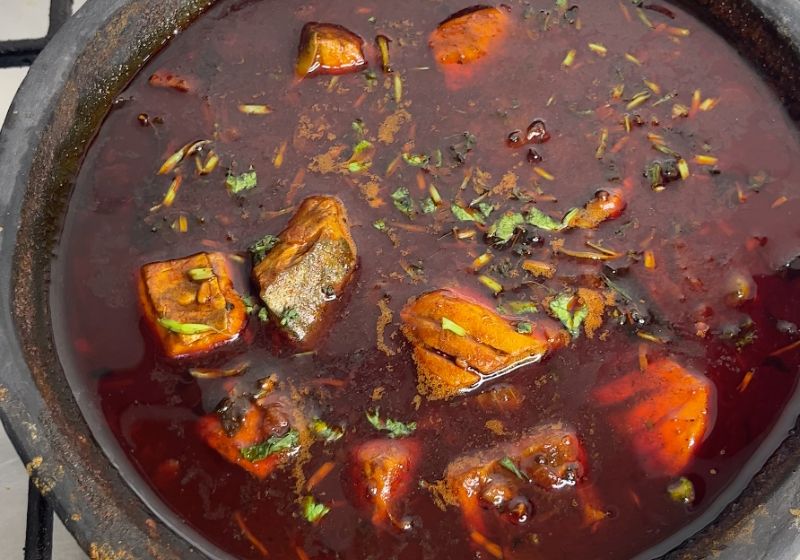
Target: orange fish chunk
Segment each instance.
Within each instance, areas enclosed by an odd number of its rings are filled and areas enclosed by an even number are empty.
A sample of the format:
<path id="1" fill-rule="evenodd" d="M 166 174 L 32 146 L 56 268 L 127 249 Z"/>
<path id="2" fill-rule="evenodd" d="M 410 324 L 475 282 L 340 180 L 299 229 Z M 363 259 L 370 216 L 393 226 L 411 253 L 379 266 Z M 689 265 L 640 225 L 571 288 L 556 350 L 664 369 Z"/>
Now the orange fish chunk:
<path id="1" fill-rule="evenodd" d="M 367 63 L 363 50 L 363 40 L 358 35 L 339 25 L 325 23 L 309 22 L 302 29 L 296 66 L 296 73 L 300 78 L 317 74 L 339 74 L 357 71 Z"/>
<path id="2" fill-rule="evenodd" d="M 541 360 L 547 353 L 566 344 L 569 340 L 565 331 L 544 326 L 534 326 L 529 334 L 519 333 L 511 323 L 489 308 L 465 299 L 449 290 L 439 290 L 424 294 L 410 301 L 401 312 L 403 333 L 414 346 L 413 355 L 417 366 L 419 391 L 433 400 L 449 398 L 475 386 L 479 381 L 504 374 L 516 367 Z"/>
<path id="3" fill-rule="evenodd" d="M 614 219 L 620 216 L 626 207 L 626 204 L 619 191 L 613 190 L 600 190 L 594 195 L 596 196 L 582 208 L 577 210 L 572 213 L 566 224 L 569 227 L 581 229 L 592 229 L 597 227 L 605 221 Z"/>
<path id="4" fill-rule="evenodd" d="M 468 64 L 484 58 L 507 35 L 510 19 L 506 13 L 497 8 L 488 6 L 475 6 L 457 12 L 441 23 L 430 35 L 429 43 L 437 63 L 444 65 L 459 64 Z"/>
<path id="5" fill-rule="evenodd" d="M 399 521 L 395 518 L 396 510 L 396 501 L 402 498 L 411 487 L 420 451 L 420 444 L 416 440 L 410 439 L 395 440 L 389 439 L 379 439 L 368 441 L 359 445 L 351 452 L 352 474 L 359 492 L 355 497 L 361 505 L 369 505 L 373 508 L 372 523 L 379 526 L 388 521 L 396 525 Z"/>
<path id="6" fill-rule="evenodd" d="M 635 372 L 624 376 L 596 390 L 594 395 L 600 405 L 615 407 L 612 420 L 618 431 L 630 439 L 644 469 L 653 476 L 674 476 L 680 474 L 690 462 L 697 448 L 711 429 L 715 399 L 714 387 L 708 379 L 690 372 L 672 360 L 664 359 L 649 364 L 644 372 Z"/>
<path id="7" fill-rule="evenodd" d="M 293 447 L 272 453 L 259 460 L 248 460 L 246 450 L 264 443 L 272 438 L 283 436 L 288 433 L 294 418 L 292 406 L 277 398 L 269 398 L 268 402 L 256 401 L 246 395 L 224 400 L 217 411 L 202 417 L 197 424 L 198 433 L 207 444 L 229 462 L 244 469 L 257 478 L 264 479 L 281 464 L 282 460 L 297 449 Z"/>
<path id="8" fill-rule="evenodd" d="M 246 312 L 244 303 L 233 287 L 227 260 L 222 253 L 199 253 L 185 258 L 151 263 L 142 267 L 139 277 L 139 299 L 146 321 L 161 342 L 165 354 L 172 358 L 181 358 L 205 353 L 219 346 L 237 340 L 246 323 Z"/>
<path id="9" fill-rule="evenodd" d="M 480 452 L 457 458 L 446 469 L 444 483 L 444 499 L 461 509 L 468 527 L 480 531 L 484 526 L 484 511 L 488 508 L 502 514 L 530 516 L 532 508 L 524 496 L 524 488 L 534 485 L 544 490 L 557 490 L 578 485 L 586 474 L 586 454 L 574 430 L 560 423 L 538 426 L 517 441 L 498 445 Z"/>

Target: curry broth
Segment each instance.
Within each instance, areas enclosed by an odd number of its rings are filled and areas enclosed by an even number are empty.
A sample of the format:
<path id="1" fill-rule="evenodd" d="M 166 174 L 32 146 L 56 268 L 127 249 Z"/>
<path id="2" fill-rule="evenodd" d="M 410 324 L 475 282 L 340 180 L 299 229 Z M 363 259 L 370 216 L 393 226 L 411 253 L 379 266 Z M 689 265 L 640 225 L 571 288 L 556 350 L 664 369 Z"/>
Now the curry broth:
<path id="1" fill-rule="evenodd" d="M 509 558 L 629 558 L 663 542 L 715 504 L 769 434 L 785 407 L 797 408 L 797 327 L 800 322 L 800 287 L 792 265 L 798 254 L 798 136 L 775 95 L 723 40 L 676 6 L 639 10 L 629 2 L 580 2 L 568 11 L 550 2 L 508 2 L 509 34 L 490 59 L 447 79 L 429 51 L 428 34 L 465 4 L 457 1 L 322 3 L 221 1 L 153 58 L 115 103 L 85 158 L 72 198 L 54 268 L 52 301 L 57 342 L 71 385 L 90 419 L 98 409 L 123 452 L 160 499 L 200 535 L 239 558 L 314 558 L 489 558 L 496 550 L 471 537 L 457 507 L 438 508 L 430 489 L 455 457 L 517 438 L 534 426 L 561 421 L 575 430 L 588 457 L 584 486 L 592 489 L 601 519 L 588 523 L 579 488 L 525 490 L 534 510 L 524 524 L 485 511 L 485 538 Z M 233 281 L 240 294 L 256 296 L 247 247 L 267 234 L 279 234 L 303 199 L 314 194 L 336 195 L 346 206 L 359 266 L 314 346 L 299 350 L 253 313 L 239 340 L 200 358 L 177 362 L 165 360 L 135 301 L 138 270 L 148 263 L 212 250 L 237 255 Z M 440 288 L 451 288 L 492 308 L 523 300 L 539 307 L 534 315 L 505 314 L 525 322 L 549 321 L 546 301 L 565 290 L 591 289 L 615 299 L 591 338 L 583 328 L 569 346 L 461 396 L 435 402 L 417 396 L 416 370 L 400 328 L 400 311 L 410 298 Z M 712 380 L 716 404 L 709 412 L 709 432 L 685 472 L 697 495 L 690 505 L 672 502 L 666 490 L 675 477 L 648 474 L 594 395 L 594 390 L 665 356 Z M 308 414 L 345 429 L 343 439 L 311 445 L 300 462 L 289 462 L 262 482 L 224 459 L 202 441 L 195 426 L 236 386 L 247 389 L 274 373 Z M 422 444 L 414 482 L 396 506 L 410 530 L 376 526 L 355 499 L 348 454 L 359 443 L 381 436 L 364 417 L 378 407 L 382 416 L 418 424 L 411 437 Z M 356 73 L 298 79 L 293 75 L 300 29 L 309 21 L 340 23 L 365 39 L 368 67 Z M 502 215 L 534 206 L 554 218 L 589 202 L 598 189 L 618 189 L 627 204 L 622 215 L 595 228 L 551 231 L 529 227 L 504 247 L 492 246 L 483 233 Z M 207 175 L 196 174 L 191 157 L 182 163 L 183 181 L 171 206 L 161 206 L 173 175 L 156 175 L 161 163 L 185 143 L 211 139 L 221 165 Z M 687 178 L 653 185 L 652 163 L 668 157 L 655 144 L 680 154 L 691 170 Z M 501 384 L 512 384 L 524 400 L 517 410 L 487 409 L 475 396 Z M 513 133 L 537 119 L 545 121 L 550 140 L 517 146 Z M 236 196 L 225 187 L 225 171 L 239 174 L 255 169 L 259 185 Z M 229 368 L 246 362 L 250 367 L 237 378 L 195 379 L 189 367 Z M 331 511 L 313 525 L 302 516 L 298 497 L 311 493 Z M 453 213 L 481 196 L 496 207 L 480 224 Z M 355 146 L 364 139 L 374 147 L 368 170 L 345 168 Z M 185 79 L 188 91 L 153 86 L 148 78 L 161 70 Z M 556 265 L 553 278 L 535 277 L 521 268 L 526 258 Z M 375 35 L 389 36 L 392 73 L 382 72 Z M 561 254 L 559 240 L 570 251 L 617 252 L 618 258 L 600 261 Z M 309 493 L 306 480 L 328 461 L 334 468 Z M 401 196 L 392 197 L 403 186 L 415 204 L 411 219 Z M 499 296 L 478 280 L 482 274 L 503 285 Z M 245 114 L 241 104 L 267 105 L 266 114 Z M 476 273 L 473 261 L 488 250 L 493 259 Z M 411 164 L 421 153 L 431 158 L 426 169 Z M 430 211 L 431 184 L 443 201 Z"/>

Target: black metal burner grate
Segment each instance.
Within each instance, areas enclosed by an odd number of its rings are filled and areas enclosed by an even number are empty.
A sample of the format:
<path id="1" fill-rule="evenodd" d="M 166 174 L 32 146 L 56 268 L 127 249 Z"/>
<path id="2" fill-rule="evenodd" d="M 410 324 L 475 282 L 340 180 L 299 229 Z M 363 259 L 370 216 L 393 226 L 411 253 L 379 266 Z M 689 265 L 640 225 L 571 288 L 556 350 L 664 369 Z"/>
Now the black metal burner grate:
<path id="1" fill-rule="evenodd" d="M 21 67 L 30 66 L 50 39 L 72 14 L 73 0 L 50 0 L 48 31 L 44 37 L 15 40 L 0 41 L 0 68 Z M 53 510 L 48 501 L 44 499 L 38 490 L 33 484 L 29 482 L 24 560 L 52 560 L 53 524 Z"/>
<path id="2" fill-rule="evenodd" d="M 28 66 L 32 63 L 50 39 L 72 13 L 73 0 L 50 0 L 48 31 L 44 37 L 23 39 L 19 40 L 0 41 L 0 68 Z"/>

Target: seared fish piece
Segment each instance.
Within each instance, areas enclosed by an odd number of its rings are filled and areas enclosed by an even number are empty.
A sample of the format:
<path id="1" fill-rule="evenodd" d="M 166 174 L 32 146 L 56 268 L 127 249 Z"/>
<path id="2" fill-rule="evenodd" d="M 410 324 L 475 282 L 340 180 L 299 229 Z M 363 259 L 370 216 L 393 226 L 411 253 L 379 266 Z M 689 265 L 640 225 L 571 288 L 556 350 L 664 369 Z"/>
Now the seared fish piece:
<path id="1" fill-rule="evenodd" d="M 468 300 L 449 290 L 439 290 L 424 294 L 410 301 L 401 313 L 404 334 L 414 347 L 413 353 L 418 375 L 418 390 L 432 400 L 446 399 L 475 387 L 482 381 L 502 375 L 520 366 L 539 361 L 549 352 L 566 344 L 570 339 L 565 331 L 545 325 L 534 325 L 529 333 L 520 333 L 515 326 L 491 309 Z"/>
<path id="2" fill-rule="evenodd" d="M 260 295 L 274 323 L 296 342 L 306 342 L 320 324 L 331 303 L 340 296 L 355 270 L 357 259 L 356 247 L 351 237 L 344 207 L 336 197 L 315 196 L 305 199 L 284 230 L 279 234 L 277 243 L 253 269 L 253 277 L 259 288 Z"/>
<path id="3" fill-rule="evenodd" d="M 220 253 L 199 253 L 185 258 L 151 263 L 142 267 L 139 278 L 139 300 L 147 322 L 160 341 L 166 355 L 172 358 L 181 358 L 205 353 L 219 346 L 236 340 L 246 324 L 246 312 L 244 304 L 238 293 L 234 290 L 226 257 Z"/>

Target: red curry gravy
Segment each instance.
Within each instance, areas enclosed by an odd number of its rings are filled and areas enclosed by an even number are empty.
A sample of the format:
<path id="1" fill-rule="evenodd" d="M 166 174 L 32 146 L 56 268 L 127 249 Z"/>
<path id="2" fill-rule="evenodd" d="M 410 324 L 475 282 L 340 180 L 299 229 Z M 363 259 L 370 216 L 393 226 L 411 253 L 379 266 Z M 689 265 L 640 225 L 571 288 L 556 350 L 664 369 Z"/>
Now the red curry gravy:
<path id="1" fill-rule="evenodd" d="M 750 458 L 777 445 L 796 412 L 800 314 L 797 133 L 774 94 L 724 40 L 683 10 L 667 3 L 511 1 L 497 7 L 504 23 L 499 37 L 477 34 L 485 58 L 444 64 L 431 47 L 431 32 L 469 5 L 462 2 L 269 2 L 220 1 L 156 55 L 118 98 L 88 151 L 74 190 L 54 267 L 52 301 L 56 339 L 71 385 L 98 438 L 123 470 L 135 469 L 144 494 L 162 514 L 167 507 L 190 532 L 237 558 L 491 558 L 526 559 L 646 557 L 677 543 L 702 515 L 732 500 L 737 475 L 758 468 Z M 267 234 L 280 235 L 304 198 L 332 194 L 343 203 L 359 264 L 312 344 L 300 347 L 280 333 L 280 321 L 263 321 L 248 248 Z M 401 313 L 411 298 L 444 288 L 494 313 L 521 334 L 545 324 L 572 334 L 543 358 L 442 400 L 421 394 Z M 136 299 L 141 267 L 206 251 L 228 255 L 234 289 L 250 299 L 246 326 L 236 341 L 185 359 L 168 359 Z M 251 391 L 271 375 L 307 418 L 321 419 L 337 436 L 307 443 L 261 480 L 209 447 L 197 426 L 233 391 Z M 459 458 L 508 448 L 554 425 L 567 430 L 580 449 L 579 468 L 550 487 L 519 482 L 518 504 L 496 511 L 489 502 L 472 512 L 442 493 L 441 482 Z M 392 503 L 392 522 L 375 518 L 352 467 L 375 440 L 395 442 L 414 463 Z M 364 61 L 340 74 L 296 75 L 298 43 L 308 21 L 341 25 L 363 43 Z M 697 441 L 660 441 L 640 408 L 662 406 L 704 424 Z M 623 201 L 596 223 L 564 227 L 600 190 Z M 210 140 L 166 172 L 157 172 L 182 145 Z M 700 409 L 687 412 L 699 386 L 705 399 Z M 457 337 L 463 326 L 442 319 L 442 329 Z M 509 479 L 528 476 L 506 461 Z M 378 429 L 388 419 L 398 422 L 395 432 Z"/>

